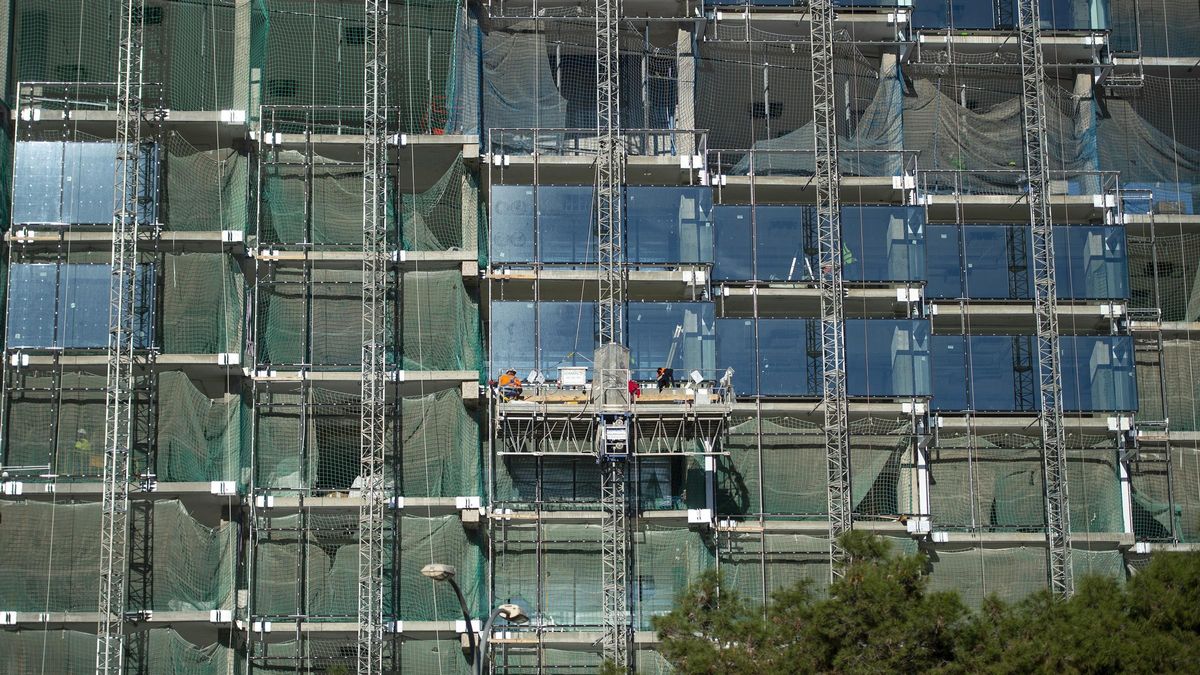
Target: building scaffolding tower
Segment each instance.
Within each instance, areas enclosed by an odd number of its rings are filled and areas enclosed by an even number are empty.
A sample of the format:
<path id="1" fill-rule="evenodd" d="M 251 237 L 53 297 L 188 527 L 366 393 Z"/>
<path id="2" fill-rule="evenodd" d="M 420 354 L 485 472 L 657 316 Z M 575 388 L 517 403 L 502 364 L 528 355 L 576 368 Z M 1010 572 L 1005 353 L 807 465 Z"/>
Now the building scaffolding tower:
<path id="1" fill-rule="evenodd" d="M 1031 225 L 1034 278 L 1034 296 L 1043 456 L 1043 473 L 1046 510 L 1049 579 L 1052 592 L 1065 597 L 1074 592 L 1070 555 L 1070 536 L 1060 364 L 1053 229 L 1049 200 L 1050 180 L 1048 158 L 1044 63 L 1041 48 L 1038 0 L 1018 0 L 1018 35 L 1020 43 L 1024 137 Z"/>
<path id="2" fill-rule="evenodd" d="M 117 674 L 123 671 L 129 517 L 129 485 L 135 391 L 134 372 L 134 325 L 139 209 L 139 162 L 141 150 L 144 0 L 125 0 L 121 6 L 115 142 L 117 150 L 115 167 L 109 320 L 106 378 L 104 467 L 101 516 L 96 673 Z"/>
<path id="3" fill-rule="evenodd" d="M 836 86 L 834 72 L 834 11 L 832 0 L 813 0 L 809 5 L 813 78 L 813 97 L 818 244 L 820 269 L 819 285 L 821 320 L 822 401 L 823 405 L 828 480 L 827 485 L 829 520 L 831 574 L 834 579 L 841 575 L 845 554 L 838 538 L 852 528 L 849 433 L 844 332 L 843 248 L 841 227 L 836 118 Z"/>
<path id="4" fill-rule="evenodd" d="M 601 467 L 603 603 L 603 656 L 622 672 L 629 671 L 632 633 L 628 597 L 628 545 L 627 464 L 631 448 L 630 403 L 625 387 L 628 376 L 628 352 L 624 345 L 624 322 L 626 279 L 623 251 L 623 221 L 621 193 L 624 175 L 624 147 L 620 137 L 619 28 L 621 0 L 597 0 L 595 8 L 597 101 L 596 209 L 599 283 L 597 372 L 600 382 L 597 417 L 597 452 Z M 623 410 L 614 411 L 608 408 L 619 401 Z"/>
<path id="5" fill-rule="evenodd" d="M 384 622 L 383 618 L 384 518 L 386 499 L 384 492 L 385 422 L 387 368 L 386 336 L 387 320 L 386 303 L 388 267 L 386 210 L 387 204 L 387 158 L 388 0 L 365 0 L 364 80 L 362 350 L 360 440 L 360 468 L 362 480 L 362 501 L 359 512 L 358 619 L 357 664 L 360 675 L 383 673 Z"/>

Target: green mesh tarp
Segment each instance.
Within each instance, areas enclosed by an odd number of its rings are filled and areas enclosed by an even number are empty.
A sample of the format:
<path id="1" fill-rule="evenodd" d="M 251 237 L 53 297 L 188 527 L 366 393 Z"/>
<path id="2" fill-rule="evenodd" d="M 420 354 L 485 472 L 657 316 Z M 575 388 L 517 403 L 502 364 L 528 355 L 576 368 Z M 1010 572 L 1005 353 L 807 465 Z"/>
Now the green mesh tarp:
<path id="1" fill-rule="evenodd" d="M 358 547 L 358 511 L 347 510 L 260 517 L 255 525 L 257 541 L 253 553 L 252 612 L 256 617 L 279 618 L 301 615 L 311 620 L 353 620 L 357 613 Z M 470 537 L 456 516 L 426 517 L 404 515 L 396 520 L 387 535 L 390 553 L 384 567 L 388 589 L 384 614 L 408 621 L 452 621 L 462 616 L 452 588 L 421 576 L 420 569 L 429 563 L 450 561 L 459 569 L 457 580 L 472 606 L 479 606 L 483 583 L 483 556 L 478 544 Z"/>
<path id="2" fill-rule="evenodd" d="M 181 372 L 164 372 L 158 378 L 158 399 L 162 403 L 158 415 L 158 479 L 168 482 L 195 482 L 199 480 L 234 480 L 245 484 L 245 467 L 249 453 L 247 448 L 242 446 L 242 435 L 251 419 L 238 394 L 228 394 L 212 400 L 202 392 Z"/>
<path id="3" fill-rule="evenodd" d="M 229 230 L 246 232 L 249 221 L 249 193 L 248 158 L 237 150 L 228 148 L 214 149 L 196 147 L 177 132 L 171 130 L 166 136 L 163 169 L 164 174 L 159 195 L 160 218 L 168 231 L 216 231 Z"/>
<path id="4" fill-rule="evenodd" d="M 495 597 L 520 599 L 527 603 L 536 620 L 547 626 L 570 626 L 593 627 L 602 625 L 602 590 L 598 581 L 602 576 L 600 548 L 600 529 L 597 525 L 549 524 L 539 526 L 523 523 L 502 521 L 495 526 L 490 534 L 492 539 L 493 579 Z"/>
<path id="5" fill-rule="evenodd" d="M 35 630 L 0 631 L 0 653 L 4 654 L 6 671 L 26 675 L 82 675 L 95 673 L 96 635 L 88 633 L 64 630 L 39 631 Z M 127 638 L 127 672 L 139 675 L 166 673 L 177 675 L 220 675 L 233 672 L 235 657 L 231 648 L 216 643 L 203 646 L 194 645 L 170 628 L 157 628 L 131 634 Z"/>
<path id="6" fill-rule="evenodd" d="M 792 418 L 772 417 L 762 419 L 761 424 L 754 417 L 734 424 L 726 447 L 730 456 L 721 459 L 718 475 L 717 498 L 719 512 L 735 515 L 757 512 L 761 485 L 762 512 L 767 514 L 818 517 L 827 512 L 827 497 L 824 437 L 816 425 Z M 904 458 L 910 454 L 911 436 L 907 430 L 907 423 L 893 420 L 864 419 L 853 422 L 851 430 L 852 497 L 856 515 L 894 516 L 908 509 L 913 488 L 908 473 L 901 470 Z M 788 481 L 774 480 L 781 475 L 791 476 Z"/>
<path id="7" fill-rule="evenodd" d="M 1155 462 L 1146 457 L 1139 457 L 1139 461 L 1132 464 L 1130 469 L 1131 505 L 1134 533 L 1139 541 L 1159 541 L 1170 542 L 1182 534 L 1182 509 L 1171 500 L 1168 461 L 1166 456 L 1160 456 Z"/>
<path id="8" fill-rule="evenodd" d="M 168 108 L 182 110 L 216 110 L 234 108 L 236 96 L 244 97 L 250 73 L 237 73 L 234 68 L 236 46 L 234 40 L 235 9 L 233 0 L 149 0 L 144 29 L 144 79 L 148 86 L 147 105 L 158 105 L 159 99 Z M 16 81 L 116 82 L 117 76 L 120 6 L 119 0 L 23 0 L 15 4 L 14 24 L 16 51 L 12 78 Z"/>
<path id="9" fill-rule="evenodd" d="M 347 248 L 362 246 L 363 202 L 363 176 L 361 163 L 339 161 L 316 156 L 307 158 L 299 151 L 277 151 L 264 158 L 264 174 L 261 189 L 261 207 L 259 231 L 260 242 L 267 244 L 289 244 L 306 243 Z"/>
<path id="10" fill-rule="evenodd" d="M 406 250 L 437 251 L 471 249 L 477 248 L 483 210 L 480 203 L 478 177 L 466 170 L 461 153 L 442 176 L 429 188 L 421 192 L 401 194 L 400 227 L 402 248 Z"/>
<path id="11" fill-rule="evenodd" d="M 33 476 L 46 472 L 47 468 L 61 480 L 77 479 L 98 481 L 104 472 L 103 450 L 105 423 L 105 376 L 65 371 L 58 376 L 48 372 L 32 371 L 20 374 L 10 380 L 11 389 L 4 429 L 6 440 L 4 461 L 6 469 Z"/>
<path id="12" fill-rule="evenodd" d="M 981 548 L 965 548 L 957 550 L 938 550 L 930 553 L 930 591 L 957 590 L 967 607 L 979 608 L 986 597 L 993 594 L 1008 602 L 1015 602 L 1034 592 L 1047 589 L 1048 585 L 1046 549 L 1042 547 L 1001 549 Z"/>
<path id="13" fill-rule="evenodd" d="M 281 366 L 310 364 L 316 367 L 349 370 L 361 363 L 361 271 L 317 269 L 307 275 L 300 269 L 275 269 L 269 282 L 259 284 L 258 321 L 258 356 L 260 362 Z M 399 349 L 403 368 L 407 370 L 471 370 L 478 367 L 481 349 L 477 302 L 468 294 L 459 271 L 446 270 L 426 272 L 407 272 L 402 275 L 399 306 L 390 303 L 389 312 L 400 312 Z"/>
<path id="14" fill-rule="evenodd" d="M 244 279 L 235 261 L 226 255 L 217 253 L 179 253 L 164 255 L 161 269 L 162 291 L 161 336 L 163 351 L 170 354 L 203 354 L 240 353 L 243 313 Z"/>
<path id="15" fill-rule="evenodd" d="M 324 124 L 329 132 L 361 127 L 361 115 L 364 57 L 364 9 L 361 3 L 315 2 L 308 0 L 265 0 L 266 11 L 256 13 L 257 29 L 252 50 L 266 61 L 261 97 L 264 105 L 329 107 Z M 465 48 L 475 39 L 468 27 L 461 3 L 456 0 L 426 0 L 392 6 L 388 19 L 390 35 L 388 99 L 402 133 L 445 133 L 465 117 L 459 107 L 473 108 L 472 96 L 460 90 L 463 82 L 474 81 L 473 73 L 458 71 L 469 66 Z"/>
<path id="16" fill-rule="evenodd" d="M 58 504 L 28 501 L 23 502 L 0 502 L 4 527 L 9 533 L 0 552 L 0 566 L 9 571 L 0 582 L 0 605 L 11 611 L 47 612 L 95 611 L 97 600 L 96 586 L 99 570 L 100 504 Z M 153 556 L 147 570 L 130 573 L 130 589 L 147 585 L 140 597 L 153 609 L 177 611 L 204 610 L 230 606 L 233 589 L 233 558 L 236 547 L 236 527 L 229 523 L 213 528 L 197 523 L 178 501 L 163 501 L 150 508 L 135 504 L 130 516 L 132 542 L 147 541 Z"/>
<path id="17" fill-rule="evenodd" d="M 354 395 L 313 388 L 304 403 L 299 394 L 261 394 L 258 412 L 255 476 L 260 489 L 306 489 L 318 492 L 346 493 L 359 487 L 356 482 L 360 472 L 360 429 L 358 397 Z M 480 456 L 479 427 L 455 389 L 419 397 L 405 397 L 387 414 L 387 485 L 398 485 L 398 495 L 417 497 L 454 497 L 480 494 Z"/>
<path id="18" fill-rule="evenodd" d="M 426 673 L 442 675 L 467 675 L 473 671 L 467 661 L 461 642 L 453 635 L 446 634 L 442 639 L 403 640 L 398 642 L 394 648 L 395 658 L 400 673 Z"/>
<path id="19" fill-rule="evenodd" d="M 711 547 L 698 530 L 648 526 L 632 534 L 634 573 L 638 585 L 634 590 L 635 625 L 644 630 L 650 629 L 652 617 L 669 613 L 674 606 L 675 597 L 712 564 Z"/>
<path id="20" fill-rule="evenodd" d="M 1089 533 L 1118 533 L 1124 530 L 1122 507 L 1121 487 L 1115 448 L 1103 449 L 1098 448 L 1085 450 L 1069 450 L 1067 461 L 1067 477 L 1071 530 L 1076 540 L 1086 541 Z"/>
<path id="21" fill-rule="evenodd" d="M 1120 551 L 1111 550 L 1105 551 L 1098 551 L 1076 548 L 1071 551 L 1071 565 L 1077 583 L 1080 578 L 1086 576 L 1098 576 L 1125 582 L 1126 574 L 1124 557 Z"/>
<path id="22" fill-rule="evenodd" d="M 1179 536 L 1182 541 L 1189 543 L 1200 543 L 1200 452 L 1195 448 L 1179 447 L 1172 449 L 1172 465 L 1171 469 L 1172 493 L 1179 520 Z"/>

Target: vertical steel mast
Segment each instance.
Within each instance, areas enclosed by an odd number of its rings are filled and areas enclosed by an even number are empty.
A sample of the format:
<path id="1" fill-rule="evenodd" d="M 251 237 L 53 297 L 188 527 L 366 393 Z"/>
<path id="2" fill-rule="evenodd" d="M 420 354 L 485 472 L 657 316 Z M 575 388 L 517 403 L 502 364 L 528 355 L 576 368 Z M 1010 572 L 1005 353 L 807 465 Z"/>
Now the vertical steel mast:
<path id="1" fill-rule="evenodd" d="M 831 574 L 835 578 L 841 575 L 845 554 L 837 538 L 852 528 L 852 514 L 846 368 L 844 345 L 843 243 L 841 229 L 836 114 L 836 89 L 834 73 L 834 9 L 831 0 L 812 0 L 809 5 L 813 75 L 813 97 L 815 148 L 815 180 L 817 195 L 817 221 L 820 273 L 821 345 L 825 442 L 827 460 Z"/>
<path id="2" fill-rule="evenodd" d="M 134 327 L 139 205 L 139 163 L 141 148 L 143 47 L 143 0 L 126 0 L 121 7 L 117 93 L 116 156 L 111 258 L 110 298 L 106 380 L 104 468 L 101 520 L 96 673 L 119 674 L 123 669 L 127 574 L 126 564 L 129 522 L 129 486 L 134 396 Z"/>
<path id="3" fill-rule="evenodd" d="M 1043 441 L 1043 472 L 1046 509 L 1050 587 L 1057 596 L 1068 596 L 1074 591 L 1070 555 L 1070 532 L 1062 403 L 1053 229 L 1049 200 L 1050 175 L 1048 165 L 1044 60 L 1041 50 L 1039 8 L 1037 0 L 1018 0 L 1018 35 L 1020 42 L 1024 136 L 1031 224 L 1041 426 Z"/>
<path id="4" fill-rule="evenodd" d="M 359 513 L 358 624 L 357 664 L 360 675 L 383 673 L 384 622 L 383 617 L 383 582 L 385 487 L 385 416 L 387 371 L 386 336 L 387 317 L 386 306 L 388 264 L 386 227 L 387 179 L 387 158 L 388 0 L 365 0 L 364 68 L 363 225 L 362 339 L 360 471 L 362 479 L 362 502 Z"/>
<path id="5" fill-rule="evenodd" d="M 619 36 L 620 0 L 597 0 L 595 8 L 597 99 L 596 211 L 599 285 L 597 370 L 600 377 L 600 402 L 609 404 L 618 392 L 623 396 L 628 370 L 627 352 L 624 348 L 624 312 L 626 281 L 623 251 L 623 220 L 621 195 L 624 167 L 624 149 L 620 136 Z M 603 598 L 603 656 L 622 672 L 629 670 L 631 633 L 628 602 L 628 512 L 627 497 L 628 415 L 615 416 L 598 415 L 597 430 L 601 467 Z M 608 443 L 621 435 L 619 420 L 624 420 L 625 440 L 612 447 Z M 598 353 L 625 354 L 624 358 L 600 359 Z"/>

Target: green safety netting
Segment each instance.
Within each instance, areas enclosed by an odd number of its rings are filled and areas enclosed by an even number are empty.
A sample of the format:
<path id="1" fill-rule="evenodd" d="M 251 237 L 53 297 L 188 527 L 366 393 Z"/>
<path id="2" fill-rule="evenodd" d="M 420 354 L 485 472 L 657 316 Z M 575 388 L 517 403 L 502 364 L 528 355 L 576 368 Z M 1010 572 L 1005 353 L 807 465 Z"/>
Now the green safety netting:
<path id="1" fill-rule="evenodd" d="M 247 58 L 240 59 L 242 71 L 237 70 L 239 46 L 235 38 L 236 0 L 147 0 L 144 29 L 144 80 L 149 86 L 145 104 L 184 110 L 218 110 L 244 106 L 249 77 Z M 121 0 L 24 0 L 14 4 L 13 28 L 16 44 L 12 77 L 14 82 L 116 82 Z"/>
<path id="2" fill-rule="evenodd" d="M 603 577 L 599 527 L 595 525 L 557 524 L 534 525 L 517 521 L 500 521 L 491 529 L 494 595 L 499 599 L 522 599 L 531 609 L 533 621 L 543 626 L 600 626 L 602 622 L 602 589 L 598 581 Z"/>
<path id="3" fill-rule="evenodd" d="M 0 653 L 4 654 L 6 666 L 11 672 L 26 675 L 83 675 L 95 672 L 96 638 L 95 634 L 65 630 L 19 630 L 0 632 Z M 151 675 L 158 673 L 171 673 L 175 675 L 220 675 L 234 672 L 236 660 L 233 649 L 218 643 L 201 646 L 192 643 L 170 628 L 156 628 L 130 634 L 127 638 L 126 669 L 130 674 Z"/>
<path id="4" fill-rule="evenodd" d="M 228 230 L 247 232 L 249 220 L 249 159 L 243 152 L 232 148 L 211 149 L 218 142 L 215 137 L 200 148 L 176 131 L 172 130 L 166 133 L 162 148 L 162 178 L 158 197 L 160 218 L 165 229 L 171 231 L 217 231 Z"/>
<path id="5" fill-rule="evenodd" d="M 300 642 L 293 639 L 276 642 L 255 642 L 250 647 L 251 672 L 285 672 L 354 673 L 357 666 L 357 642 L 352 638 L 329 638 L 307 637 Z M 383 660 L 384 672 L 415 673 L 437 675 L 467 675 L 474 672 L 456 635 L 446 632 L 439 639 L 417 639 L 411 640 L 386 638 Z"/>
<path id="6" fill-rule="evenodd" d="M 1112 49 L 1119 52 L 1139 52 L 1145 56 L 1188 57 L 1200 56 L 1200 46 L 1197 42 L 1197 37 L 1200 33 L 1200 6 L 1190 0 L 1110 0 L 1109 6 Z"/>
<path id="7" fill-rule="evenodd" d="M 928 552 L 931 569 L 929 590 L 934 591 L 956 590 L 968 607 L 979 609 L 985 598 L 993 594 L 1008 602 L 1017 601 L 1032 593 L 1048 589 L 1047 554 L 1045 547 L 985 548 L 964 547 L 960 549 L 939 549 Z"/>
<path id="8" fill-rule="evenodd" d="M 276 268 L 268 279 L 259 281 L 258 332 L 258 358 L 260 362 L 280 366 L 297 366 L 307 364 L 317 367 L 352 369 L 361 363 L 362 272 L 355 270 Z M 481 348 L 477 303 L 466 290 L 461 273 L 452 270 L 425 272 L 404 272 L 400 280 L 400 302 L 389 302 L 389 312 L 399 312 L 399 346 L 402 368 L 409 370 L 473 370 L 478 367 Z M 393 322 L 389 321 L 392 346 L 396 344 Z"/>
<path id="9" fill-rule="evenodd" d="M 11 532 L 0 552 L 0 563 L 7 572 L 0 584 L 0 605 L 10 611 L 45 612 L 96 611 L 99 561 L 100 504 L 54 503 L 25 501 L 0 503 L 5 530 Z M 129 572 L 130 597 L 145 608 L 174 611 L 204 611 L 231 605 L 234 586 L 234 556 L 236 549 L 236 525 L 225 523 L 209 527 L 195 520 L 178 501 L 136 502 L 130 510 L 131 540 L 136 547 L 144 541 L 151 551 L 151 561 L 144 569 Z"/>
<path id="10" fill-rule="evenodd" d="M 274 106 L 325 106 L 324 118 L 319 120 L 327 132 L 361 130 L 365 27 L 363 4 L 306 0 L 265 0 L 256 6 L 251 52 L 264 63 L 261 103 Z M 392 6 L 387 20 L 390 38 L 388 102 L 401 132 L 442 134 L 473 130 L 476 120 L 474 57 L 476 36 L 460 0 L 426 0 Z"/>
<path id="11" fill-rule="evenodd" d="M 1176 540 L 1187 543 L 1200 542 L 1200 452 L 1196 448 L 1178 446 L 1170 448 L 1168 457 L 1166 452 L 1156 452 L 1148 448 L 1130 465 L 1134 532 L 1141 541 L 1169 541 Z"/>
<path id="12" fill-rule="evenodd" d="M 1086 576 L 1098 576 L 1113 579 L 1123 583 L 1126 579 L 1125 560 L 1121 551 L 1112 550 L 1102 551 L 1074 548 L 1071 552 L 1070 559 L 1074 576 L 1077 584 L 1080 578 Z"/>
<path id="13" fill-rule="evenodd" d="M 256 541 L 252 552 L 252 615 L 280 620 L 294 615 L 313 620 L 352 620 L 357 616 L 358 550 L 358 511 L 348 510 L 259 517 L 254 525 Z M 483 552 L 456 516 L 424 517 L 406 515 L 396 519 L 387 534 L 389 554 L 385 571 L 388 586 L 385 614 L 409 621 L 451 621 L 462 617 L 453 589 L 421 576 L 420 569 L 431 562 L 446 562 L 458 568 L 457 580 L 473 607 L 479 607 L 483 588 Z"/>
<path id="14" fill-rule="evenodd" d="M 103 448 L 105 429 L 105 376 L 78 372 L 22 371 L 12 376 L 4 429 L 5 439 L 4 465 L 7 470 L 26 479 L 34 479 L 39 474 L 50 473 L 57 476 L 57 480 L 99 480 L 104 469 Z"/>
<path id="15" fill-rule="evenodd" d="M 405 250 L 438 251 L 453 250 L 475 250 L 478 246 L 484 210 L 480 200 L 478 177 L 467 169 L 460 153 L 450 166 L 432 186 L 418 192 L 404 192 L 404 177 L 401 178 L 400 231 L 401 248 Z M 416 175 L 410 170 L 401 170 L 402 175 Z"/>
<path id="16" fill-rule="evenodd" d="M 164 255 L 161 267 L 161 343 L 165 354 L 207 354 L 240 353 L 245 281 L 235 260 L 221 253 L 170 253 Z"/>
<path id="17" fill-rule="evenodd" d="M 775 515 L 819 517 L 828 511 L 823 433 L 817 425 L 797 419 L 782 417 L 751 418 L 734 422 L 726 448 L 730 454 L 719 462 L 717 494 L 718 510 L 730 516 L 760 512 Z M 912 437 L 907 420 L 868 419 L 854 420 L 851 426 L 852 498 L 856 516 L 895 516 L 911 510 L 913 488 L 911 472 L 902 469 L 910 463 Z M 790 475 L 788 482 L 775 480 L 779 475 Z"/>
<path id="18" fill-rule="evenodd" d="M 157 423 L 157 479 L 164 482 L 235 481 L 244 486 L 248 479 L 247 470 L 249 455 L 248 437 L 251 418 L 247 400 L 237 393 L 211 398 L 199 390 L 182 372 L 166 372 L 158 376 L 159 405 Z"/>
<path id="19" fill-rule="evenodd" d="M 1172 463 L 1171 470 L 1172 494 L 1179 519 L 1179 537 L 1182 541 L 1190 543 L 1200 542 L 1200 452 L 1196 448 L 1178 447 L 1172 449 Z"/>
<path id="20" fill-rule="evenodd" d="M 1200 235 L 1179 232 L 1169 225 L 1156 224 L 1156 236 L 1129 236 L 1128 241 L 1131 306 L 1138 308 L 1159 308 L 1163 321 L 1192 321 L 1200 319 Z"/>
<path id="21" fill-rule="evenodd" d="M 711 566 L 713 559 L 711 545 L 700 531 L 695 530 L 648 525 L 633 533 L 631 539 L 633 554 L 633 572 L 637 587 L 633 589 L 634 598 L 635 626 L 643 630 L 650 630 L 652 617 L 669 613 L 674 606 L 676 596 L 700 576 L 701 572 Z"/>
<path id="22" fill-rule="evenodd" d="M 316 492 L 345 493 L 359 488 L 356 482 L 360 474 L 360 429 L 358 396 L 313 388 L 304 402 L 299 394 L 261 393 L 257 421 L 258 435 L 255 450 L 255 481 L 259 489 L 304 489 Z M 454 497 L 480 494 L 480 433 L 478 423 L 466 408 L 457 389 L 427 395 L 403 398 L 386 415 L 388 451 L 386 484 L 398 486 L 398 495 L 417 497 Z"/>
<path id="23" fill-rule="evenodd" d="M 299 151 L 283 150 L 269 153 L 263 160 L 263 175 L 260 194 L 261 206 L 258 236 L 261 244 L 289 244 L 306 243 L 329 247 L 356 248 L 363 246 L 363 171 L 361 162 L 336 160 L 315 155 L 307 156 Z M 388 228 L 394 229 L 394 216 L 389 208 Z"/>

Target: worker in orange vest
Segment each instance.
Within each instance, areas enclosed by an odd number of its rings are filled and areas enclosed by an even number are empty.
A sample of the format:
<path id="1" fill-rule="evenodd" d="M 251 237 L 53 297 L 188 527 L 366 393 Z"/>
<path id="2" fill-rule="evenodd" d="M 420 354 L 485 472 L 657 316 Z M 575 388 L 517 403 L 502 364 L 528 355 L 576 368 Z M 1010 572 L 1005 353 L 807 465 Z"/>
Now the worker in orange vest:
<path id="1" fill-rule="evenodd" d="M 500 395 L 506 400 L 513 399 L 520 399 L 522 392 L 522 384 L 514 369 L 508 369 L 499 379 L 498 386 Z"/>

